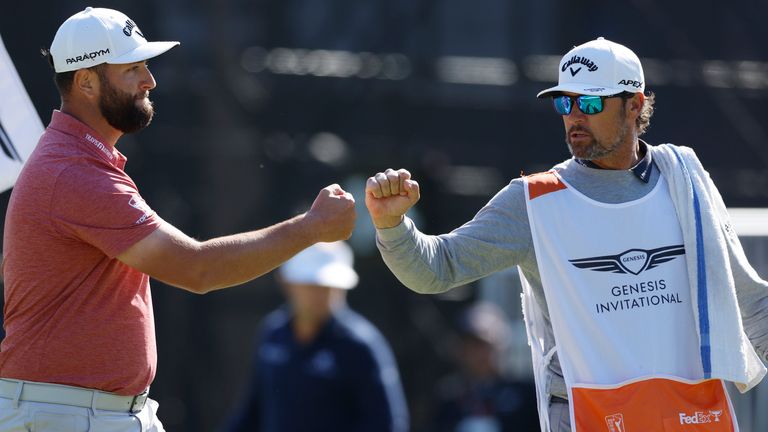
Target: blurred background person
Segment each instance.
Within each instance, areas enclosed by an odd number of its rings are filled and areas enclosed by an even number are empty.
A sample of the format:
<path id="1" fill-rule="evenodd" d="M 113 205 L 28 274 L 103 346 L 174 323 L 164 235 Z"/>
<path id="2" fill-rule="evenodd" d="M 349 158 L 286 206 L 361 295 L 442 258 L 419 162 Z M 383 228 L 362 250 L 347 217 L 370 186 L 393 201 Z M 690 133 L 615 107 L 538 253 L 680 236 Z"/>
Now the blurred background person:
<path id="1" fill-rule="evenodd" d="M 378 431 L 399 432 L 408 431 L 408 413 L 396 363 L 389 346 L 378 330 L 368 321 L 347 306 L 346 292 L 357 285 L 359 275 L 353 270 L 353 250 L 344 242 L 316 244 L 297 255 L 278 269 L 278 278 L 288 302 L 265 318 L 257 338 L 251 378 L 244 398 L 225 431 L 298 432 L 313 432 Z"/>
<path id="2" fill-rule="evenodd" d="M 534 387 L 531 382 L 517 381 L 506 377 L 501 369 L 500 360 L 510 339 L 509 325 L 503 311 L 493 303 L 479 302 L 468 307 L 461 313 L 459 321 L 459 339 L 456 351 L 457 370 L 439 381 L 437 387 L 433 432 L 516 432 L 539 431 L 539 426 Z"/>

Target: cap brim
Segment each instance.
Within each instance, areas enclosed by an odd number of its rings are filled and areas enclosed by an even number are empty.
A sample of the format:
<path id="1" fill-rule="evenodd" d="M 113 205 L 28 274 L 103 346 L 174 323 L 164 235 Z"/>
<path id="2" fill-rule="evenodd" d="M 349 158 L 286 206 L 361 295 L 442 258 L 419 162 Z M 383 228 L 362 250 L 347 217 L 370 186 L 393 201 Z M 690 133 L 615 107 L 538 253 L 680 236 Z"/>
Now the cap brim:
<path id="1" fill-rule="evenodd" d="M 147 60 L 162 54 L 181 43 L 177 41 L 164 41 L 162 42 L 148 42 L 139 46 L 135 49 L 127 53 L 107 61 L 111 64 L 127 64 Z"/>
<path id="2" fill-rule="evenodd" d="M 357 273 L 351 268 L 341 265 L 332 264 L 321 269 L 317 275 L 316 284 L 332 288 L 347 290 L 354 288 L 357 284 L 359 279 Z"/>
<path id="3" fill-rule="evenodd" d="M 580 94 L 580 95 L 601 96 L 607 96 L 617 94 L 625 91 L 625 89 L 619 88 L 610 88 L 580 83 L 570 83 L 549 88 L 542 91 L 537 94 L 537 98 L 546 97 L 554 93 L 560 93 L 564 92 Z"/>
<path id="4" fill-rule="evenodd" d="M 356 272 L 350 267 L 342 264 L 334 263 L 325 265 L 319 268 L 312 268 L 304 266 L 300 267 L 295 265 L 297 263 L 289 261 L 288 263 L 280 267 L 279 273 L 281 277 L 285 282 L 293 284 L 304 284 L 321 286 L 331 288 L 348 290 L 353 288 L 357 285 L 359 278 Z"/>

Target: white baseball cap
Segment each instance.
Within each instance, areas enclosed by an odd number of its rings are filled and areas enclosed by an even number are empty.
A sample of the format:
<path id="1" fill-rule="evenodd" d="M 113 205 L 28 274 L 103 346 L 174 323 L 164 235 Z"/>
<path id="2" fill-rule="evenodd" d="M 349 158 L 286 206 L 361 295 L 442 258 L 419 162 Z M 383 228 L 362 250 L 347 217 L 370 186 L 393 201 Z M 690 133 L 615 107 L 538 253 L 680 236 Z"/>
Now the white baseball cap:
<path id="1" fill-rule="evenodd" d="M 87 7 L 84 11 L 77 13 L 66 20 L 59 28 L 50 47 L 50 52 L 53 58 L 55 72 L 60 73 L 95 66 L 103 63 L 116 64 L 126 64 L 146 60 L 159 55 L 178 45 L 180 42 L 148 42 L 134 22 L 124 14 L 112 9 Z"/>
<path id="2" fill-rule="evenodd" d="M 644 73 L 639 59 L 636 54 L 626 47 L 600 37 L 596 39 L 575 47 L 562 57 L 559 66 L 559 78 L 557 86 L 549 88 L 538 93 L 537 98 L 545 97 L 557 92 L 570 92 L 583 95 L 605 96 L 617 94 L 624 91 L 634 93 L 643 92 L 645 88 Z"/>
<path id="3" fill-rule="evenodd" d="M 318 243 L 304 250 L 283 264 L 278 271 L 284 281 L 290 283 L 315 285 L 348 290 L 355 287 L 358 282 L 358 276 L 353 267 L 354 258 L 352 249 L 343 241 L 328 243 Z"/>

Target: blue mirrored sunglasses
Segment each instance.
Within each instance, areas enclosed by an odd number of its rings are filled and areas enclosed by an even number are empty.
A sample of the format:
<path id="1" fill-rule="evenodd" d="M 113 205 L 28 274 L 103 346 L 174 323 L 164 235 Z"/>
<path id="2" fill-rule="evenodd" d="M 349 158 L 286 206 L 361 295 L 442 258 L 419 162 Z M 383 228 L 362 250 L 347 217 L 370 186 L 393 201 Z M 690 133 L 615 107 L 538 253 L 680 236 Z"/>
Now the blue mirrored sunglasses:
<path id="1" fill-rule="evenodd" d="M 593 115 L 602 112 L 605 106 L 605 99 L 617 97 L 627 98 L 627 94 L 631 97 L 632 93 L 622 92 L 614 95 L 602 96 L 581 95 L 577 96 L 560 95 L 552 97 L 554 107 L 556 112 L 561 115 L 567 115 L 571 113 L 574 105 L 578 106 L 579 110 L 586 115 Z"/>

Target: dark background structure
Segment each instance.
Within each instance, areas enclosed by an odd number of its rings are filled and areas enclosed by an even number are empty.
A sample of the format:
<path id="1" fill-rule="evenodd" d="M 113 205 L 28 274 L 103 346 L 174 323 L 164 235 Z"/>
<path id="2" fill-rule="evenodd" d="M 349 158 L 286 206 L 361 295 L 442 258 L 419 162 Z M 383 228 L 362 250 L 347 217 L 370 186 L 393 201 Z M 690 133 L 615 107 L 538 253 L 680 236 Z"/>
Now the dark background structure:
<path id="1" fill-rule="evenodd" d="M 547 102 L 534 98 L 537 91 L 553 84 L 559 57 L 574 45 L 602 36 L 629 46 L 643 59 L 648 89 L 657 93 L 657 110 L 646 138 L 651 143 L 671 142 L 694 147 L 731 207 L 767 207 L 768 197 L 768 3 L 756 0 L 680 2 L 661 1 L 453 0 L 169 0 L 103 1 L 99 4 L 70 0 L 6 2 L 0 8 L 0 34 L 44 123 L 59 104 L 50 69 L 37 52 L 48 47 L 60 22 L 86 6 L 113 7 L 132 17 L 150 40 L 180 40 L 181 46 L 149 62 L 159 86 L 152 93 L 158 115 L 146 131 L 121 139 L 118 148 L 129 157 L 127 168 L 147 201 L 161 216 L 190 235 L 202 239 L 266 226 L 306 210 L 320 188 L 335 181 L 357 194 L 359 227 L 352 239 L 362 283 L 350 296 L 350 303 L 380 328 L 393 346 L 407 392 L 415 431 L 425 430 L 435 381 L 452 367 L 449 349 L 456 310 L 478 295 L 474 285 L 445 296 L 419 296 L 404 288 L 387 270 L 377 254 L 362 195 L 365 178 L 386 167 L 407 167 L 422 184 L 423 197 L 414 214 L 427 234 L 446 232 L 467 220 L 504 185 L 521 174 L 540 171 L 568 157 L 561 121 Z M 152 281 L 160 359 L 152 394 L 161 404 L 160 416 L 169 431 L 212 431 L 222 422 L 242 390 L 252 352 L 252 339 L 259 320 L 282 301 L 270 275 L 236 288 L 199 297 Z M 0 215 L 4 215 L 9 192 L 0 195 Z"/>

